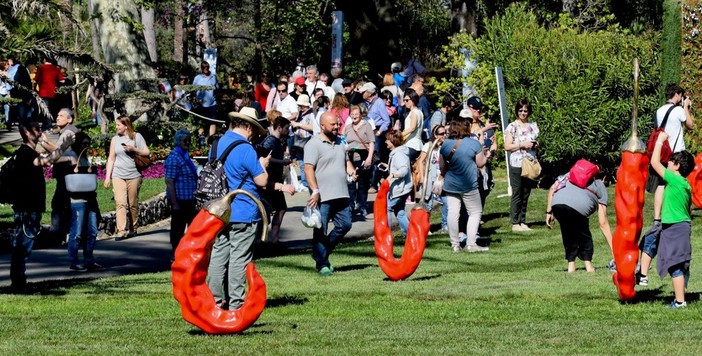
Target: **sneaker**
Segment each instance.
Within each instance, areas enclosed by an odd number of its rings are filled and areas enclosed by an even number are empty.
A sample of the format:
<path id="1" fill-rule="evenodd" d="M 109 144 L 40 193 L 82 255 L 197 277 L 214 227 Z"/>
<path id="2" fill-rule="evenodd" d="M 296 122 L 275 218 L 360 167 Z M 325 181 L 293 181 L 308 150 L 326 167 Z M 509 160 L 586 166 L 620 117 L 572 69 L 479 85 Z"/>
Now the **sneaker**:
<path id="1" fill-rule="evenodd" d="M 523 223 L 519 225 L 522 227 L 523 231 L 532 231 L 534 230 L 530 228 L 525 224 Z"/>
<path id="2" fill-rule="evenodd" d="M 513 224 L 512 227 L 512 231 L 515 232 L 522 232 L 527 231 L 521 226 L 523 225 L 517 224 Z"/>
<path id="3" fill-rule="evenodd" d="M 636 276 L 637 283 L 638 285 L 643 286 L 648 286 L 648 277 L 643 275 L 639 274 Z"/>
<path id="4" fill-rule="evenodd" d="M 95 263 L 85 266 L 88 271 L 91 271 L 100 270 L 104 268 L 102 265 Z"/>
<path id="5" fill-rule="evenodd" d="M 477 252 L 485 252 L 489 251 L 489 247 L 487 247 L 476 245 L 467 245 L 464 249 L 465 251 L 470 253 Z"/>
<path id="6" fill-rule="evenodd" d="M 362 216 L 363 217 L 367 216 L 368 214 L 367 210 L 364 208 L 362 208 L 358 210 L 358 215 Z"/>
<path id="7" fill-rule="evenodd" d="M 134 231 L 130 231 L 127 235 L 128 238 L 131 238 L 136 236 L 137 234 L 137 230 L 132 230 Z"/>
<path id="8" fill-rule="evenodd" d="M 76 264 L 74 265 L 70 265 L 69 269 L 73 271 L 82 271 L 86 269 L 82 264 Z"/>
<path id="9" fill-rule="evenodd" d="M 467 242 L 467 235 L 464 233 L 459 233 L 459 246 L 461 247 L 465 247 Z"/>
<path id="10" fill-rule="evenodd" d="M 120 241 L 128 239 L 128 235 L 116 235 L 118 236 L 114 236 L 114 241 Z"/>
<path id="11" fill-rule="evenodd" d="M 328 267 L 324 266 L 326 267 L 321 268 L 318 272 L 321 276 L 330 276 L 333 274 L 333 270 Z"/>
<path id="12" fill-rule="evenodd" d="M 454 246 L 453 245 L 452 250 L 454 253 L 458 253 L 462 251 L 462 248 L 459 246 Z"/>
<path id="13" fill-rule="evenodd" d="M 609 271 L 612 272 L 616 272 L 616 265 L 614 259 L 613 259 L 609 262 L 608 267 Z"/>
<path id="14" fill-rule="evenodd" d="M 687 307 L 687 303 L 685 302 L 683 302 L 681 303 L 675 300 L 671 303 L 670 308 L 675 309 L 679 308 L 683 308 Z"/>

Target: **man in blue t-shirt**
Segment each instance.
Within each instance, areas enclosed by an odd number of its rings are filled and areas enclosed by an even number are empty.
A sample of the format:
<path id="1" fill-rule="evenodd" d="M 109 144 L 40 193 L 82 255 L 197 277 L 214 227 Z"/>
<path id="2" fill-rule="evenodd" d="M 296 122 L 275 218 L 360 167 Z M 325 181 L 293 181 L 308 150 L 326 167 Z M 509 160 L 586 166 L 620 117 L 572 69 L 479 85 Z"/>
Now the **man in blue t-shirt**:
<path id="1" fill-rule="evenodd" d="M 207 283 L 218 305 L 223 309 L 235 310 L 240 308 L 244 301 L 245 293 L 245 267 L 253 258 L 253 242 L 260 233 L 262 228 L 260 213 L 255 202 L 245 195 L 237 195 L 231 204 L 232 212 L 229 223 L 216 238 L 213 248 L 207 276 Z M 249 143 L 257 136 L 263 135 L 266 131 L 258 122 L 256 109 L 245 107 L 239 112 L 229 112 L 230 128 L 216 144 L 219 159 L 229 145 L 237 141 L 246 141 L 246 143 L 236 146 L 229 154 L 224 167 L 230 189 L 244 189 L 259 198 L 258 187 L 266 187 L 268 180 L 267 168 L 270 156 L 258 158 L 256 151 Z"/>
<path id="2" fill-rule="evenodd" d="M 216 133 L 216 123 L 213 121 L 216 117 L 216 101 L 213 90 L 218 88 L 217 76 L 210 72 L 210 66 L 208 62 L 204 61 L 201 64 L 201 74 L 198 74 L 194 79 L 192 84 L 202 86 L 210 86 L 215 88 L 208 90 L 198 90 L 196 93 L 196 106 L 194 110 L 197 114 L 205 117 L 205 124 L 209 123 L 209 134 L 210 136 Z"/>

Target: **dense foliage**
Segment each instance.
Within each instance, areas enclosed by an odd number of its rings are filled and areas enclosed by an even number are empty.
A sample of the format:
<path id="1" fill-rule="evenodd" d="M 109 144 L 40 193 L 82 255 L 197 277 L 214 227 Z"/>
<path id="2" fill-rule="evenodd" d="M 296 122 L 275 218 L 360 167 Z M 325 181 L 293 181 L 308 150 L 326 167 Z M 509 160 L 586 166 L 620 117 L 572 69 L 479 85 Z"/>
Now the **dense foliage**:
<path id="1" fill-rule="evenodd" d="M 539 157 L 550 167 L 551 174 L 562 172 L 575 160 L 582 157 L 599 161 L 606 167 L 613 168 L 619 157 L 620 146 L 630 133 L 633 97 L 633 58 L 639 58 L 641 70 L 639 107 L 644 136 L 650 131 L 651 112 L 658 106 L 657 95 L 659 79 L 659 63 L 657 51 L 659 36 L 651 31 L 638 36 L 609 32 L 580 32 L 564 26 L 548 29 L 538 24 L 535 14 L 521 5 L 512 5 L 504 14 L 485 21 L 485 35 L 475 41 L 464 33 L 454 37 L 443 53 L 449 67 L 460 67 L 463 63 L 463 55 L 457 55 L 459 48 L 470 48 L 478 65 L 469 78 L 469 82 L 480 94 L 492 113 L 498 110 L 498 101 L 494 71 L 495 66 L 503 67 L 510 121 L 514 119 L 514 103 L 521 98 L 526 97 L 534 106 L 533 119 L 541 128 Z M 452 85 L 444 80 L 443 85 L 447 88 Z"/>
<path id="2" fill-rule="evenodd" d="M 693 116 L 696 115 L 695 128 L 692 130 L 686 130 L 685 142 L 687 150 L 697 153 L 702 151 L 702 138 L 699 133 L 702 129 L 702 123 L 699 119 L 699 116 L 702 111 L 702 91 L 698 88 L 702 84 L 700 81 L 702 77 L 702 37 L 700 21 L 702 18 L 702 3 L 698 0 L 687 0 L 682 6 L 682 32 L 681 79 L 682 87 L 686 90 L 686 94 L 692 98 L 692 108 Z"/>

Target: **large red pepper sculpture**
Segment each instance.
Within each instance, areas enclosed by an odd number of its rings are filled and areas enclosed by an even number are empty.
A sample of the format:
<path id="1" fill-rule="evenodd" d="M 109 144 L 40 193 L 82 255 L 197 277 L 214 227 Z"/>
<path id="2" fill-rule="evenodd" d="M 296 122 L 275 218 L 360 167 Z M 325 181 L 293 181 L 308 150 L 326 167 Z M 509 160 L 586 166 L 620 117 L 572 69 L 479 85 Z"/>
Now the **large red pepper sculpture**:
<path id="1" fill-rule="evenodd" d="M 412 209 L 404 248 L 402 256 L 399 260 L 394 257 L 393 249 L 394 247 L 392 231 L 388 223 L 387 198 L 389 190 L 389 182 L 385 179 L 379 188 L 374 205 L 374 245 L 380 268 L 391 280 L 396 281 L 405 279 L 412 275 L 420 264 L 426 244 L 426 239 L 429 229 L 429 212 L 423 208 L 423 204 L 419 204 Z M 427 160 L 424 175 L 426 183 L 431 162 Z M 423 199 L 428 185 L 424 184 L 421 194 Z M 433 151 L 435 145 L 440 142 L 436 141 L 431 144 L 429 152 Z"/>
<path id="2" fill-rule="evenodd" d="M 253 262 L 249 263 L 246 268 L 246 278 L 249 286 L 243 306 L 237 310 L 227 311 L 218 307 L 210 290 L 206 283 L 206 277 L 212 248 L 216 235 L 227 225 L 231 213 L 230 204 L 236 194 L 245 194 L 255 201 L 261 211 L 263 219 L 262 223 L 264 227 L 263 240 L 267 234 L 267 218 L 262 203 L 250 193 L 239 189 L 231 192 L 222 199 L 210 202 L 204 207 L 190 224 L 175 253 L 175 260 L 172 266 L 172 280 L 174 297 L 181 304 L 181 311 L 184 319 L 209 334 L 228 334 L 241 332 L 246 329 L 256 321 L 263 311 L 266 303 L 266 284 L 255 268 Z"/>
<path id="3" fill-rule="evenodd" d="M 623 145 L 622 161 L 617 173 L 617 183 L 615 189 L 616 228 L 613 237 L 613 251 L 617 269 L 612 278 L 613 282 L 617 288 L 619 299 L 623 301 L 629 301 L 635 297 L 635 270 L 639 255 L 638 242 L 643 223 L 643 211 L 645 187 L 648 176 L 648 168 L 649 160 L 645 153 L 646 147 L 637 135 L 637 122 L 638 78 L 638 61 L 634 60 L 634 70 L 634 102 L 632 120 L 632 135 Z"/>
<path id="4" fill-rule="evenodd" d="M 702 208 L 702 152 L 695 157 L 695 166 L 692 172 L 688 175 L 687 179 L 692 188 L 692 201 L 697 208 Z"/>

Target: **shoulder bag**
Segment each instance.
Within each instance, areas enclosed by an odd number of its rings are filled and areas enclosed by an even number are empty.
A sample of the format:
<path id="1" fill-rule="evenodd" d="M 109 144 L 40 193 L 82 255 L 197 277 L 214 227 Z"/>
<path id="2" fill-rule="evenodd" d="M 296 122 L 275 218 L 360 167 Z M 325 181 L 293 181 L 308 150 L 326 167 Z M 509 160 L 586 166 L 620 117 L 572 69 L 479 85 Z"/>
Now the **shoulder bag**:
<path id="1" fill-rule="evenodd" d="M 524 154 L 522 161 L 522 167 L 521 176 L 533 180 L 537 180 L 541 173 L 542 168 L 538 160 L 533 156 L 528 154 Z"/>
<path id="2" fill-rule="evenodd" d="M 451 160 L 456 151 L 460 145 L 463 139 L 459 139 L 454 145 L 449 155 L 445 161 L 445 165 L 441 170 L 440 175 L 434 182 L 432 188 L 432 193 L 439 195 L 442 193 L 443 189 L 444 177 L 448 168 L 448 164 Z"/>
<path id="3" fill-rule="evenodd" d="M 97 175 L 93 171 L 92 167 L 89 163 L 88 167 L 79 167 L 80 159 L 82 155 L 86 152 L 87 148 L 86 148 L 81 151 L 78 157 L 76 165 L 72 173 L 65 176 L 66 191 L 73 193 L 79 193 L 92 192 L 96 191 L 97 185 Z"/>

